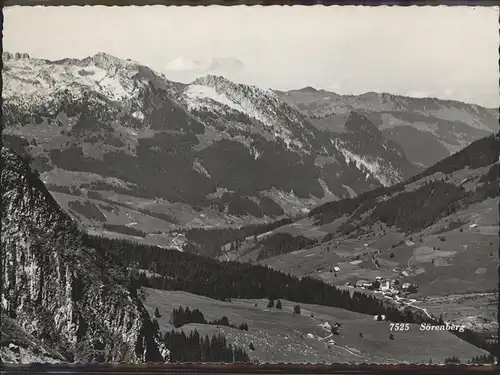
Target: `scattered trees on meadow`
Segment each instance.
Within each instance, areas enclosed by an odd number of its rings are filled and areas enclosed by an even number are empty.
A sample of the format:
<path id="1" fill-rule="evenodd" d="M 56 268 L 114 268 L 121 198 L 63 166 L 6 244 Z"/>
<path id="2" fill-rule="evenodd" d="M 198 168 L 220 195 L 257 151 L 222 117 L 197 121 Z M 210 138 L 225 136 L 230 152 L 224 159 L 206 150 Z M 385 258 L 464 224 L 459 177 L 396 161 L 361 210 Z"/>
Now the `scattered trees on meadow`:
<path id="1" fill-rule="evenodd" d="M 300 305 L 295 305 L 293 310 L 294 314 L 299 315 L 301 314 L 301 310 Z"/>
<path id="2" fill-rule="evenodd" d="M 241 330 L 248 331 L 248 324 L 244 322 L 237 326 L 230 323 L 227 317 L 223 316 L 222 318 L 209 321 L 206 320 L 202 312 L 198 309 L 190 310 L 188 306 L 184 309 L 181 305 L 178 309 L 174 309 L 171 315 L 170 323 L 176 328 L 178 328 L 186 324 L 192 323 L 205 324 L 216 325 L 220 325 L 235 328 L 237 328 Z"/>

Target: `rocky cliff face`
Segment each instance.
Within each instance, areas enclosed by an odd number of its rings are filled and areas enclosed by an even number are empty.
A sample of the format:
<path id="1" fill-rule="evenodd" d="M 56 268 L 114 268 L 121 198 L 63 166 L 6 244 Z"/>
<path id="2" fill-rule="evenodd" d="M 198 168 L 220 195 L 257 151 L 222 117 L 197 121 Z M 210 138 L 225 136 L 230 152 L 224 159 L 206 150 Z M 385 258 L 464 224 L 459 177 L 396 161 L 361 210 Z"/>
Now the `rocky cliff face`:
<path id="1" fill-rule="evenodd" d="M 29 337 L 34 337 L 59 354 L 51 356 L 70 361 L 116 361 L 139 362 L 147 360 L 162 361 L 155 331 L 149 316 L 139 299 L 135 290 L 129 286 L 124 272 L 105 255 L 87 246 L 76 224 L 60 208 L 26 161 L 7 148 L 1 148 L 2 163 L 1 180 L 2 187 L 1 246 L 2 270 L 1 313 Z M 17 339 L 11 335 L 10 339 L 3 337 L 2 346 L 10 344 Z"/>

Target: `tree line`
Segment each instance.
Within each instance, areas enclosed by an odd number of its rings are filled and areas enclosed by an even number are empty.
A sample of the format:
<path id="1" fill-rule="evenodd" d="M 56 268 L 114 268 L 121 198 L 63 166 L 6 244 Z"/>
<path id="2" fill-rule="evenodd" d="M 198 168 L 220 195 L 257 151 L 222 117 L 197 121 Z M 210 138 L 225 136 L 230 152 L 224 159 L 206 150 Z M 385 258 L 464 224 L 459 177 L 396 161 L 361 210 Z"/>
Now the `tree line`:
<path id="1" fill-rule="evenodd" d="M 220 300 L 230 300 L 234 298 L 259 299 L 265 298 L 274 299 L 282 298 L 299 303 L 314 304 L 341 308 L 356 312 L 373 315 L 380 314 L 386 315 L 387 319 L 394 322 L 416 322 L 411 311 L 402 312 L 394 306 L 384 304 L 381 299 L 355 291 L 352 296 L 348 290 L 341 290 L 320 280 L 309 277 L 299 278 L 271 268 L 267 266 L 236 262 L 220 262 L 216 260 L 192 254 L 141 244 L 126 240 L 105 238 L 86 235 L 86 242 L 103 252 L 110 252 L 113 257 L 129 267 L 148 270 L 161 276 L 146 277 L 144 273 L 137 272 L 134 281 L 137 285 L 165 290 L 179 290 Z"/>
<path id="2" fill-rule="evenodd" d="M 489 354 L 488 355 L 484 355 L 476 356 L 472 357 L 472 359 L 467 361 L 467 364 L 491 364 L 495 363 L 495 358 L 493 355 Z M 453 356 L 451 357 L 446 357 L 444 363 L 447 364 L 461 364 L 462 362 L 457 356 Z"/>
<path id="3" fill-rule="evenodd" d="M 228 344 L 226 338 L 221 335 L 214 335 L 210 338 L 207 334 L 205 337 L 201 336 L 197 330 L 192 331 L 188 336 L 184 331 L 177 332 L 173 330 L 163 334 L 163 342 L 170 351 L 170 362 L 249 362 L 250 360 L 245 350 L 239 346 Z"/>
<path id="4" fill-rule="evenodd" d="M 238 325 L 231 324 L 226 316 L 224 316 L 221 318 L 210 321 L 206 320 L 203 313 L 198 309 L 190 310 L 188 306 L 184 309 L 181 305 L 178 309 L 174 309 L 171 315 L 170 322 L 176 329 L 186 324 L 193 323 L 201 324 L 220 325 L 238 329 L 248 331 L 248 324 L 244 322 Z"/>
<path id="5" fill-rule="evenodd" d="M 284 218 L 270 223 L 250 225 L 238 228 L 193 228 L 186 231 L 186 238 L 190 243 L 186 250 L 195 253 L 201 254 L 209 257 L 220 255 L 222 246 L 226 244 L 230 244 L 230 250 L 238 250 L 247 237 L 253 236 L 256 242 L 258 235 L 271 231 L 292 222 L 291 218 Z"/>

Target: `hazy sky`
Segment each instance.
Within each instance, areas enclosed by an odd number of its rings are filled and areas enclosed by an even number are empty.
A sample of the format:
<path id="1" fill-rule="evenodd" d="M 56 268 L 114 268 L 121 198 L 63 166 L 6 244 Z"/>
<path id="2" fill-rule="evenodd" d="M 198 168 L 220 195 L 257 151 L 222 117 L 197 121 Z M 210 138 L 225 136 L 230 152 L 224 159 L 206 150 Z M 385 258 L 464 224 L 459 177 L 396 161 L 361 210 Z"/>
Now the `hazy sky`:
<path id="1" fill-rule="evenodd" d="M 235 81 L 282 90 L 311 86 L 341 93 L 385 92 L 414 96 L 431 96 L 475 103 L 490 107 L 499 107 L 498 44 L 498 7 L 345 7 L 303 6 L 165 7 L 88 7 L 4 7 L 4 50 L 12 52 L 27 52 L 33 57 L 56 59 L 67 57 L 81 58 L 101 52 L 138 61 L 166 74 L 169 79 L 187 82 L 207 73 L 223 75 Z"/>

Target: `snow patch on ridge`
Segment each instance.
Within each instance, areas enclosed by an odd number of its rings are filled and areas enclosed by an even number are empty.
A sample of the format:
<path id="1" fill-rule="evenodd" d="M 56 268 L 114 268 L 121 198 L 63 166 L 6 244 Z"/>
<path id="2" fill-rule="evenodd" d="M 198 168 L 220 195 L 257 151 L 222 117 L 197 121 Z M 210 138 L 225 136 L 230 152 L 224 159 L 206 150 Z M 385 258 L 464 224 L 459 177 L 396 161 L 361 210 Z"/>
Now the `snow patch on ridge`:
<path id="1" fill-rule="evenodd" d="M 190 85 L 185 92 L 188 99 L 188 109 L 191 110 L 196 109 L 202 107 L 210 107 L 207 102 L 213 101 L 231 108 L 235 110 L 249 115 L 242 106 L 228 99 L 226 95 L 222 93 L 218 93 L 214 88 L 208 86 L 198 85 Z"/>

